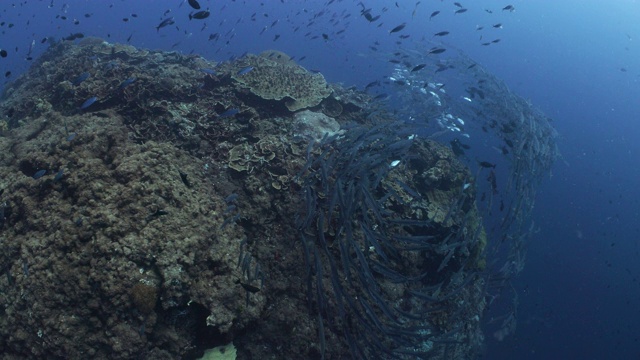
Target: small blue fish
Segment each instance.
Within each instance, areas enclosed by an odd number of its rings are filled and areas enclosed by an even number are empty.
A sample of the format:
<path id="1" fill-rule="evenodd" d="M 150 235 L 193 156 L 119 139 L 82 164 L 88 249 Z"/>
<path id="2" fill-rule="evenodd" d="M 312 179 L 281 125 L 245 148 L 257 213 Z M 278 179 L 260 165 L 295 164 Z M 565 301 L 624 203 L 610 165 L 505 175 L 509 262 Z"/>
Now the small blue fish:
<path id="1" fill-rule="evenodd" d="M 80 107 L 81 110 L 85 110 L 97 101 L 97 97 L 94 96 L 86 100 Z"/>
<path id="2" fill-rule="evenodd" d="M 254 68 L 253 66 L 249 66 L 242 69 L 237 72 L 237 75 L 240 76 L 244 75 L 252 71 Z"/>
<path id="3" fill-rule="evenodd" d="M 132 77 L 125 80 L 119 85 L 118 90 L 121 90 L 130 85 L 136 81 L 137 81 L 137 79 L 136 77 Z"/>
<path id="4" fill-rule="evenodd" d="M 234 108 L 231 109 L 227 110 L 224 112 L 218 115 L 219 118 L 223 118 L 232 116 L 238 113 L 240 109 Z"/>
<path id="5" fill-rule="evenodd" d="M 40 169 L 42 170 L 38 170 L 32 177 L 32 178 L 37 180 L 38 179 L 42 177 L 46 174 L 47 170 L 45 169 Z"/>
<path id="6" fill-rule="evenodd" d="M 106 70 L 110 70 L 119 68 L 120 66 L 118 62 L 114 61 L 110 61 L 104 66 Z"/>
<path id="7" fill-rule="evenodd" d="M 78 76 L 71 82 L 73 84 L 71 85 L 77 86 L 90 77 L 90 75 L 88 72 L 84 72 Z"/>
<path id="8" fill-rule="evenodd" d="M 29 275 L 29 269 L 28 262 L 25 260 L 23 260 L 23 273 L 25 277 L 28 277 Z"/>
<path id="9" fill-rule="evenodd" d="M 60 169 L 56 174 L 54 178 L 54 182 L 60 181 L 63 178 L 64 174 L 64 170 L 62 169 Z"/>
<path id="10" fill-rule="evenodd" d="M 238 197 L 238 194 L 233 193 L 229 195 L 223 200 L 228 204 L 232 203 L 236 201 Z"/>
<path id="11" fill-rule="evenodd" d="M 208 68 L 202 68 L 198 70 L 200 71 L 207 74 L 212 75 L 216 75 L 216 71 L 212 69 Z"/>

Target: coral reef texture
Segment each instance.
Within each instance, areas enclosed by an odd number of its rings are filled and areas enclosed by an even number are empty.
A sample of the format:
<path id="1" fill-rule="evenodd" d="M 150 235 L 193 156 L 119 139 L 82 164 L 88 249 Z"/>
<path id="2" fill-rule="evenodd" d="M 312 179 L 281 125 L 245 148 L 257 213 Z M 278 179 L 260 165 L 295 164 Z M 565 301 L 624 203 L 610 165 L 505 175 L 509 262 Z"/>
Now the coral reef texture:
<path id="1" fill-rule="evenodd" d="M 350 172 L 347 160 L 329 169 L 324 168 L 350 154 L 339 139 L 355 129 L 375 129 L 365 135 L 373 139 L 376 125 L 395 121 L 365 94 L 326 83 L 322 75 L 310 73 L 276 50 L 218 64 L 193 56 L 144 50 L 88 37 L 78 44 L 64 42 L 53 45 L 26 74 L 8 86 L 1 100 L 0 187 L 0 359 L 196 359 L 208 349 L 233 343 L 239 359 L 335 359 L 370 353 L 366 341 L 343 336 L 350 321 L 356 330 L 379 317 L 382 327 L 405 334 L 385 313 L 390 309 L 421 315 L 419 329 L 431 329 L 417 352 L 406 351 L 406 344 L 389 343 L 391 354 L 379 353 L 381 358 L 415 358 L 424 351 L 433 359 L 468 358 L 483 341 L 478 320 L 484 310 L 482 277 L 475 276 L 483 262 L 484 237 L 470 188 L 463 193 L 472 177 L 447 148 L 428 140 L 369 140 L 366 148 L 351 145 L 361 160 L 379 165 L 357 170 L 392 168 L 372 191 L 374 199 L 362 197 L 370 210 L 372 201 L 384 208 L 381 217 L 399 219 L 386 231 L 422 239 L 428 236 L 407 230 L 421 221 L 430 223 L 430 239 L 444 239 L 443 245 L 417 251 L 400 251 L 394 256 L 407 257 L 402 269 L 395 267 L 393 275 L 405 270 L 411 285 L 391 281 L 379 267 L 361 281 L 372 289 L 371 279 L 379 280 L 376 303 L 342 307 L 327 297 L 357 298 L 357 288 L 316 294 L 308 282 L 330 289 L 334 262 L 360 260 L 346 272 L 366 271 L 397 244 L 366 244 L 357 218 L 343 221 L 355 230 L 350 250 L 339 249 L 336 223 L 326 225 L 327 237 L 336 238 L 310 263 L 304 251 L 318 251 L 299 239 L 325 230 L 308 212 L 313 207 L 332 214 L 322 187 L 349 194 L 350 188 L 341 179 L 362 179 L 338 172 Z M 400 163 L 380 164 L 374 152 L 400 148 L 413 152 Z M 355 213 L 375 220 L 373 213 Z M 299 225 L 305 215 L 310 226 Z M 383 188 L 395 195 L 384 197 Z M 366 322 L 355 319 L 366 313 Z"/>

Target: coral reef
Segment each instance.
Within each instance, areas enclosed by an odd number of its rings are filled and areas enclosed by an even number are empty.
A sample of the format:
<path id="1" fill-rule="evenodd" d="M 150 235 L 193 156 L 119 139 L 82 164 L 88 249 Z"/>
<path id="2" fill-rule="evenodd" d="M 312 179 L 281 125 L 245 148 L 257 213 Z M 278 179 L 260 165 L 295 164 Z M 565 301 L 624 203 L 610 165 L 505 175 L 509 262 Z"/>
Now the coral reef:
<path id="1" fill-rule="evenodd" d="M 231 77 L 248 89 L 253 94 L 265 100 L 278 100 L 287 99 L 285 103 L 289 111 L 295 111 L 316 106 L 331 94 L 330 90 L 322 74 L 309 72 L 289 59 L 284 53 L 269 51 L 256 56 L 252 55 L 245 56 L 240 63 L 241 67 L 233 68 L 236 73 Z M 241 68 L 252 67 L 251 71 L 245 74 L 241 74 Z"/>
<path id="2" fill-rule="evenodd" d="M 340 124 L 332 118 L 322 113 L 318 113 L 306 110 L 295 113 L 293 123 L 294 136 L 302 138 L 306 140 L 320 141 L 325 136 L 333 136 L 340 131 Z"/>
<path id="3" fill-rule="evenodd" d="M 30 71 L 8 87 L 0 104 L 0 120 L 7 124 L 0 137 L 0 285 L 0 351 L 8 358 L 196 359 L 210 349 L 233 342 L 239 359 L 345 358 L 385 350 L 379 357 L 414 358 L 419 356 L 468 358 L 483 341 L 478 320 L 484 310 L 482 269 L 485 240 L 472 189 L 462 190 L 473 178 L 445 146 L 418 138 L 410 140 L 367 94 L 327 84 L 320 74 L 311 74 L 278 51 L 248 56 L 218 65 L 197 57 L 138 49 L 89 38 L 76 45 L 65 42 L 54 45 L 34 65 Z M 403 249 L 421 237 L 433 236 L 433 243 L 418 250 Z M 380 340 L 373 331 L 379 327 L 390 330 L 390 338 Z M 424 339 L 418 350 L 406 347 L 410 339 Z M 269 91 L 264 84 L 277 78 L 283 82 Z M 355 287 L 347 288 L 345 280 L 334 275 L 350 275 Z M 300 124 L 310 117 L 321 117 L 320 122 Z M 96 101 L 82 110 L 81 105 L 94 96 Z M 358 304 L 340 303 L 358 297 Z M 371 264 L 375 272 L 361 272 Z"/>

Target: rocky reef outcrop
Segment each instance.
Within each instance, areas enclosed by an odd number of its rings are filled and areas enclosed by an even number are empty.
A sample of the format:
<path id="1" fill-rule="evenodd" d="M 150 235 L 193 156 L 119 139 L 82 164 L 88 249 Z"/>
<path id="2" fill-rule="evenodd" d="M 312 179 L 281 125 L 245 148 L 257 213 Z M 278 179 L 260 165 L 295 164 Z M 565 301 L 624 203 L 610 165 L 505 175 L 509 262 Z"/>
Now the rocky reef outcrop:
<path id="1" fill-rule="evenodd" d="M 484 308 L 483 251 L 486 241 L 475 206 L 473 177 L 445 146 L 410 135 L 364 93 L 327 84 L 320 74 L 309 73 L 282 54 L 274 51 L 218 64 L 193 56 L 144 50 L 87 38 L 77 45 L 65 42 L 53 45 L 26 74 L 6 89 L 0 104 L 0 172 L 0 351 L 6 358 L 187 359 L 201 357 L 206 349 L 233 342 L 240 359 L 340 358 L 370 354 L 378 349 L 365 332 L 382 328 L 394 332 L 377 355 L 392 358 L 468 356 L 483 342 L 478 320 Z M 360 279 L 349 289 L 347 279 L 336 280 L 336 274 Z M 406 339 L 424 340 L 409 350 Z M 351 195 L 356 207 L 350 208 L 344 195 Z M 352 232 L 348 240 L 340 237 L 345 228 Z M 311 117 L 324 121 L 300 123 Z M 347 329 L 363 330 L 362 337 Z"/>

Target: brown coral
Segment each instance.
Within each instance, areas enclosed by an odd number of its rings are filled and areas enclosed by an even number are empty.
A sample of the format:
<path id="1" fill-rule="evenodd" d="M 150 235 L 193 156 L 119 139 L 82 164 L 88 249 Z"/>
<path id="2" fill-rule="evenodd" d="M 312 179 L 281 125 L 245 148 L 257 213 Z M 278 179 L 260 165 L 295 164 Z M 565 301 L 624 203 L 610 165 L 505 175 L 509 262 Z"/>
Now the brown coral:
<path id="1" fill-rule="evenodd" d="M 155 308 L 157 301 L 158 291 L 156 287 L 142 283 L 137 283 L 132 287 L 131 292 L 132 299 L 134 304 L 139 311 L 143 314 L 149 314 Z"/>
<path id="2" fill-rule="evenodd" d="M 322 75 L 318 73 L 314 74 L 296 64 L 280 53 L 269 52 L 257 56 L 250 54 L 243 58 L 242 65 L 254 67 L 251 71 L 242 75 L 236 73 L 231 77 L 252 93 L 266 100 L 286 100 L 285 104 L 290 111 L 295 111 L 316 106 L 331 94 L 331 90 Z"/>

